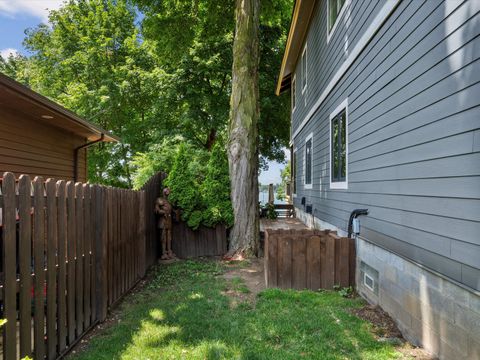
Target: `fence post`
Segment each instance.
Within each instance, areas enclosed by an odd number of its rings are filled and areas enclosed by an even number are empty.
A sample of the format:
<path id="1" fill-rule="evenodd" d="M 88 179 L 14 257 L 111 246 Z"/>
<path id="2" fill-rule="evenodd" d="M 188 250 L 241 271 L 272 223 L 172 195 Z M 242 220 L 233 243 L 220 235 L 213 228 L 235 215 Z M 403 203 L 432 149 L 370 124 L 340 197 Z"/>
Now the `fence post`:
<path id="1" fill-rule="evenodd" d="M 106 213 L 106 205 L 105 207 L 106 193 L 105 188 L 95 185 L 94 190 L 96 194 L 95 203 L 95 247 L 96 287 L 96 316 L 99 321 L 103 321 L 106 319 L 107 311 L 107 274 L 106 269 L 107 253 L 106 249 L 107 237 L 107 233 L 105 225 Z"/>

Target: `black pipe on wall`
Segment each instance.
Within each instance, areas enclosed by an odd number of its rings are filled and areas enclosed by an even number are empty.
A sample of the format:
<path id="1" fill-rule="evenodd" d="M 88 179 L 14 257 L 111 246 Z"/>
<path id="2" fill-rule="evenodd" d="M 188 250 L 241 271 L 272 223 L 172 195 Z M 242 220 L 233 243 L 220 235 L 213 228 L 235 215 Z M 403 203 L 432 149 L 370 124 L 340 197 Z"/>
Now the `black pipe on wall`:
<path id="1" fill-rule="evenodd" d="M 352 232 L 352 228 L 353 220 L 359 216 L 364 215 L 368 215 L 368 209 L 356 209 L 351 212 L 348 224 L 348 237 L 351 238 Z"/>

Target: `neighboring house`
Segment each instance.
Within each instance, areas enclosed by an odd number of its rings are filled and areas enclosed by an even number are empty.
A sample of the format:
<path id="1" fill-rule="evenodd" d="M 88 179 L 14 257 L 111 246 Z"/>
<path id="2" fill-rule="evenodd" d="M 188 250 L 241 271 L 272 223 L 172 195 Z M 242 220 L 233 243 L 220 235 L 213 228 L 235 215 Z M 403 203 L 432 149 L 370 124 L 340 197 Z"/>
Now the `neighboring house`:
<path id="1" fill-rule="evenodd" d="M 336 229 L 345 234 L 352 209 L 368 208 L 368 215 L 359 217 L 362 226 L 357 241 L 357 289 L 370 302 L 379 304 L 394 317 L 406 337 L 445 359 L 480 359 L 480 6 L 480 0 L 444 1 L 297 0 L 295 6 L 276 94 L 290 89 L 292 100 L 292 123 L 291 136 L 293 193 L 297 216 L 311 226 Z"/>
<path id="2" fill-rule="evenodd" d="M 87 163 L 86 148 L 99 141 L 118 141 L 118 139 L 100 128 L 6 76 L 0 73 L 0 178 L 5 171 L 13 172 L 17 176 L 24 174 L 31 175 L 32 181 L 35 176 L 87 182 Z"/>

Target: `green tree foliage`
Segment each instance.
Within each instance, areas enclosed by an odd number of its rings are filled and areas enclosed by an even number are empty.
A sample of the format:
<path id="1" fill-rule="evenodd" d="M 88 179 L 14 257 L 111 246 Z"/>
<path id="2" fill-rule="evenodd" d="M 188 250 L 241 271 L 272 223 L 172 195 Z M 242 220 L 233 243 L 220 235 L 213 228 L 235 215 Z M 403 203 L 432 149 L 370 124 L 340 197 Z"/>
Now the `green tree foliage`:
<path id="1" fill-rule="evenodd" d="M 90 181 L 119 186 L 131 186 L 130 162 L 133 155 L 146 150 L 153 143 L 158 110 L 162 105 L 157 94 L 161 93 L 163 80 L 168 77 L 157 65 L 154 54 L 148 42 L 142 41 L 136 21 L 136 9 L 125 0 L 69 0 L 58 10 L 49 12 L 49 25 L 42 24 L 35 28 L 27 30 L 24 45 L 32 54 L 26 64 L 21 58 L 8 61 L 9 74 L 28 85 L 35 90 L 118 135 L 123 141 L 119 144 L 101 144 L 94 147 L 89 151 L 89 177 Z"/>
<path id="2" fill-rule="evenodd" d="M 172 136 L 174 137 L 166 136 L 160 143 L 151 145 L 147 151 L 138 153 L 134 155 L 132 160 L 133 174 L 132 173 L 133 181 L 133 185 L 134 189 L 140 189 L 150 178 L 152 176 L 159 171 L 165 172 L 168 174 L 172 169 L 181 143 L 185 141 L 183 137 L 179 136 Z"/>
<path id="3" fill-rule="evenodd" d="M 203 218 L 203 223 L 207 226 L 213 226 L 218 223 L 226 224 L 229 227 L 233 225 L 234 218 L 230 196 L 230 185 L 228 163 L 227 156 L 223 144 L 217 142 L 213 147 L 207 167 L 205 180 L 202 185 L 202 196 L 206 209 Z"/>
<path id="4" fill-rule="evenodd" d="M 232 52 L 234 25 L 234 1 L 195 0 L 67 0 L 59 10 L 51 11 L 48 23 L 27 30 L 24 44 L 32 56 L 25 57 L 19 55 L 0 60 L 1 71 L 93 122 L 121 137 L 122 144 L 97 144 L 88 150 L 89 181 L 116 186 L 134 186 L 139 189 L 154 172 L 171 170 L 181 142 L 185 142 L 189 150 L 191 168 L 204 168 L 209 155 L 199 155 L 205 163 L 195 160 L 192 154 L 212 150 L 213 145 L 226 137 L 231 89 Z M 283 159 L 283 152 L 279 150 L 288 143 L 289 100 L 285 96 L 277 97 L 273 94 L 291 14 L 292 0 L 263 0 L 262 5 L 260 44 L 260 74 L 261 114 L 259 133 L 261 154 L 267 159 Z M 137 18 L 138 5 L 144 16 L 140 23 Z M 207 178 L 209 173 L 204 169 L 197 176 Z M 203 202 L 200 209 L 215 208 Z"/>
<path id="5" fill-rule="evenodd" d="M 281 183 L 278 185 L 277 190 L 277 199 L 282 200 L 286 200 L 286 187 L 289 182 L 290 184 L 291 178 L 291 170 L 290 161 L 288 161 L 287 165 L 282 169 L 280 171 Z"/>
<path id="6" fill-rule="evenodd" d="M 145 15 L 143 26 L 145 38 L 154 44 L 163 69 L 170 74 L 163 93 L 170 116 L 161 116 L 162 126 L 166 131 L 178 131 L 195 144 L 210 149 L 217 138 L 226 133 L 228 123 L 231 88 L 232 53 L 234 25 L 234 1 L 200 0 L 135 0 Z M 274 95 L 275 84 L 282 57 L 292 6 L 292 0 L 264 0 L 262 4 L 262 14 L 260 30 L 260 119 L 259 126 L 260 154 L 267 160 L 284 160 L 283 147 L 288 146 L 289 134 L 289 98 L 284 96 L 278 97 Z"/>
<path id="7" fill-rule="evenodd" d="M 14 78 L 18 81 L 28 86 L 29 84 L 29 59 L 21 54 L 11 54 L 5 59 L 0 55 L 0 72 L 10 77 Z"/>

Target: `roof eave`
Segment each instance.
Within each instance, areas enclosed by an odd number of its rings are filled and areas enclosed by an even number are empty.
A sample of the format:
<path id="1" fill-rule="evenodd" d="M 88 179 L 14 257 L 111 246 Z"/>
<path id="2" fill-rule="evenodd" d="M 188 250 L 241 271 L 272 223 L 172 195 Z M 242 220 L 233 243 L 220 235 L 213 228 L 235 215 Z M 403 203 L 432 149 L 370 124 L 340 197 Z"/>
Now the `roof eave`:
<path id="1" fill-rule="evenodd" d="M 103 141 L 108 142 L 121 142 L 120 138 L 111 134 L 107 131 L 96 125 L 91 123 L 69 110 L 27 87 L 2 73 L 0 73 L 0 83 L 15 92 L 20 94 L 24 97 L 29 99 L 30 101 L 47 108 L 54 112 L 58 113 L 91 132 L 94 135 L 103 136 Z"/>
<path id="2" fill-rule="evenodd" d="M 296 0 L 286 44 L 285 50 L 278 79 L 275 94 L 279 95 L 289 87 L 292 71 L 294 70 L 305 39 L 315 3 L 315 0 Z"/>

